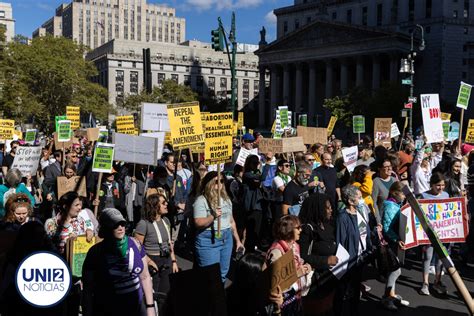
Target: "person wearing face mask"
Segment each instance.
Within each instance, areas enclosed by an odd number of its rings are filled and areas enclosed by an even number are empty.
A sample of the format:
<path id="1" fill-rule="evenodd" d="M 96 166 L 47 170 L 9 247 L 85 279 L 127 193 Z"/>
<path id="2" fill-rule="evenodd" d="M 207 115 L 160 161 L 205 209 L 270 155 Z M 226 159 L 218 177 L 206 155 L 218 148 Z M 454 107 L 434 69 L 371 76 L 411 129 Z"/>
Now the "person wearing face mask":
<path id="1" fill-rule="evenodd" d="M 396 182 L 390 186 L 388 199 L 383 203 L 382 207 L 384 216 L 382 220 L 383 228 L 383 236 L 385 241 L 387 241 L 394 254 L 397 254 L 398 249 L 405 250 L 405 245 L 399 235 L 399 221 L 402 203 L 405 199 L 405 195 L 402 191 L 404 185 L 400 182 Z M 397 305 L 409 306 L 409 301 L 403 300 L 401 296 L 396 294 L 395 288 L 395 284 L 401 273 L 401 268 L 398 269 L 389 273 L 387 279 L 385 289 L 385 293 L 381 301 L 383 307 L 394 312 L 398 309 Z M 398 261 L 397 257 L 394 258 Z"/>
<path id="2" fill-rule="evenodd" d="M 308 197 L 310 193 L 309 181 L 311 176 L 311 165 L 310 165 L 304 161 L 299 161 L 296 165 L 296 173 L 294 179 L 288 183 L 283 192 L 282 215 L 287 215 L 289 214 L 298 215 L 304 200 Z"/>

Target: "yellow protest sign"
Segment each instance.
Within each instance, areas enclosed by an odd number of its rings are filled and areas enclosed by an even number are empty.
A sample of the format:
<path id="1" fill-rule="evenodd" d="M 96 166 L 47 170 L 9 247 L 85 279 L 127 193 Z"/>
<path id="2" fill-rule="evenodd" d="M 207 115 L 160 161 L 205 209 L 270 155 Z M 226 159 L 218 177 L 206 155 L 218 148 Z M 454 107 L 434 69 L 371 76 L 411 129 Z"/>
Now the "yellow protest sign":
<path id="1" fill-rule="evenodd" d="M 67 120 L 70 120 L 71 122 L 71 129 L 74 130 L 80 128 L 80 107 L 76 106 L 67 106 L 66 108 L 66 112 Z"/>
<path id="2" fill-rule="evenodd" d="M 238 136 L 238 122 L 235 122 L 234 120 L 233 125 L 233 136 Z"/>
<path id="3" fill-rule="evenodd" d="M 128 115 L 126 116 L 117 116 L 116 118 L 116 122 L 117 132 L 123 134 L 135 135 L 136 131 L 134 123 L 134 119 L 133 115 Z"/>
<path id="4" fill-rule="evenodd" d="M 467 129 L 465 142 L 467 143 L 474 144 L 474 119 L 470 119 L 468 123 L 468 125 Z"/>
<path id="5" fill-rule="evenodd" d="M 171 132 L 165 132 L 165 136 L 164 143 L 167 144 L 171 144 Z"/>
<path id="6" fill-rule="evenodd" d="M 18 139 L 23 139 L 23 135 L 22 131 L 18 130 L 14 130 L 13 133 L 13 135 L 17 136 Z"/>
<path id="7" fill-rule="evenodd" d="M 11 140 L 13 139 L 14 129 L 14 124 L 15 124 L 14 120 L 4 119 L 0 119 L 0 139 L 5 140 Z"/>
<path id="8" fill-rule="evenodd" d="M 238 112 L 238 129 L 241 130 L 244 125 L 244 113 L 242 112 Z"/>
<path id="9" fill-rule="evenodd" d="M 450 120 L 451 118 L 451 113 L 449 113 L 441 112 L 441 119 L 444 120 Z"/>
<path id="10" fill-rule="evenodd" d="M 231 159 L 232 155 L 232 139 L 233 125 L 232 112 L 226 113 L 215 113 L 206 115 L 205 144 L 205 158 L 206 162 L 214 164 L 224 162 Z"/>
<path id="11" fill-rule="evenodd" d="M 331 116 L 327 129 L 327 134 L 329 137 L 332 133 L 336 123 L 337 119 L 337 117 L 335 116 Z"/>
<path id="12" fill-rule="evenodd" d="M 174 149 L 180 149 L 203 143 L 204 139 L 200 110 L 198 102 L 187 102 L 189 103 L 173 104 L 168 105 L 168 118 L 170 126 L 172 143 Z"/>
<path id="13" fill-rule="evenodd" d="M 75 240 L 69 239 L 67 244 L 66 253 L 67 258 L 71 268 L 71 272 L 73 276 L 80 277 L 82 276 L 82 267 L 89 249 L 97 242 L 94 236 L 89 244 L 86 239 L 86 236 L 78 236 Z M 86 219 L 89 221 L 91 219 Z"/>

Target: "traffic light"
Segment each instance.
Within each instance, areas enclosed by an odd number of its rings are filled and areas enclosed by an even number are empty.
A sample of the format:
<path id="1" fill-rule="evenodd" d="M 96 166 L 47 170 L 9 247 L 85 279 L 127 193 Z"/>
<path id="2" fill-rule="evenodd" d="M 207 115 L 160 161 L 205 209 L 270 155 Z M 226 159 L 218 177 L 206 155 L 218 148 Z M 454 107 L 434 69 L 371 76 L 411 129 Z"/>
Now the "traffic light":
<path id="1" fill-rule="evenodd" d="M 211 31 L 212 48 L 216 51 L 223 51 L 224 46 L 223 39 L 223 33 L 220 27 L 216 29 Z"/>

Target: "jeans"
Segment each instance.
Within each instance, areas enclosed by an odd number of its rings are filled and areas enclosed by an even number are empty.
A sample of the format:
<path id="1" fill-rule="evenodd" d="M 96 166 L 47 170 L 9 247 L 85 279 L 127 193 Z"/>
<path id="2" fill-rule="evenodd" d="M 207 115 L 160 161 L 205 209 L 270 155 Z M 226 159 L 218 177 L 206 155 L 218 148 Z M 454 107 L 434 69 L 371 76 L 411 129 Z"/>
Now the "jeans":
<path id="1" fill-rule="evenodd" d="M 210 230 L 205 230 L 197 234 L 195 241 L 196 261 L 199 267 L 203 267 L 218 263 L 220 264 L 220 267 L 222 282 L 225 282 L 227 274 L 229 270 L 233 245 L 233 238 L 231 228 L 221 230 L 221 236 L 217 237 L 217 230 L 214 234 L 216 235 L 213 239 L 212 236 L 213 232 Z"/>

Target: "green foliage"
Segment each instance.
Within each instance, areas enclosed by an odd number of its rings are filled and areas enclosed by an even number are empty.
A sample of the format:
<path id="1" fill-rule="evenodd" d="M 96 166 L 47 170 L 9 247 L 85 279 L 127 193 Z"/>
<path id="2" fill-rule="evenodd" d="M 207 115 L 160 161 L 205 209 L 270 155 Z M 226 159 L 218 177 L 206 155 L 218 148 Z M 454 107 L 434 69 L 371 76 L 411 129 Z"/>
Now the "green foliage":
<path id="1" fill-rule="evenodd" d="M 137 95 L 130 95 L 124 100 L 123 107 L 129 111 L 134 112 L 138 110 L 142 102 L 153 103 L 166 103 L 168 104 L 186 102 L 197 101 L 198 97 L 196 93 L 192 91 L 190 87 L 185 85 L 178 84 L 172 80 L 164 80 L 160 87 L 154 87 L 151 94 L 148 94 L 144 91 Z"/>
<path id="2" fill-rule="evenodd" d="M 26 122 L 32 120 L 42 128 L 50 131 L 54 126 L 54 117 L 58 115 L 64 115 L 68 105 L 80 106 L 83 113 L 92 112 L 98 119 L 106 119 L 109 112 L 113 111 L 107 99 L 107 90 L 99 85 L 88 81 L 98 73 L 94 65 L 84 59 L 85 48 L 66 38 L 55 38 L 51 36 L 46 36 L 33 39 L 31 45 L 25 45 L 21 39 L 8 44 L 4 51 L 0 56 L 0 67 L 3 72 L 3 93 L 0 97 L 0 107 L 3 111 L 5 117 L 14 119 L 18 123 Z"/>

